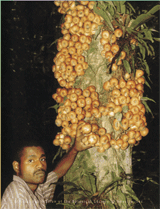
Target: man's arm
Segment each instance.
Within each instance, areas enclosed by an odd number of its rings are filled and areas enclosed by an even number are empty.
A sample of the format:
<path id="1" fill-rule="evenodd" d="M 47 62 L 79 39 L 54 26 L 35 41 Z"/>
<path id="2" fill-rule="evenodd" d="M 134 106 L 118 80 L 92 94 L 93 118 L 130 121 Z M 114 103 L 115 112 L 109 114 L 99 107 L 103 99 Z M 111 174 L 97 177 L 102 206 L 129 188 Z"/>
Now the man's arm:
<path id="1" fill-rule="evenodd" d="M 87 149 L 91 147 L 91 146 L 84 145 L 81 141 L 84 136 L 82 135 L 81 128 L 84 124 L 80 124 L 82 125 L 78 126 L 77 131 L 75 142 L 73 146 L 72 146 L 68 152 L 61 160 L 57 165 L 55 169 L 53 171 L 57 174 L 58 178 L 60 178 L 66 174 L 69 169 L 72 165 L 79 151 L 82 151 Z"/>

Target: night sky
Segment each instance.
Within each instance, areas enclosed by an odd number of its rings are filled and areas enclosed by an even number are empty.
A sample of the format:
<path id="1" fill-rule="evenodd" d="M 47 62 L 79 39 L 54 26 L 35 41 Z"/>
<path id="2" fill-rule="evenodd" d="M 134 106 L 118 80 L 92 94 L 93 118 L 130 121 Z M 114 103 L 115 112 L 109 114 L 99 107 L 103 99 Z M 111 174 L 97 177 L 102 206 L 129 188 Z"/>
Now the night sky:
<path id="1" fill-rule="evenodd" d="M 52 97 L 53 94 L 59 86 L 52 72 L 53 59 L 57 52 L 56 45 L 51 45 L 52 42 L 61 37 L 62 37 L 59 26 L 61 22 L 61 15 L 57 13 L 57 8 L 53 2 L 1 2 L 2 14 L 1 13 L 2 35 L 1 49 L 2 55 L 2 63 L 1 67 L 2 83 L 1 87 L 2 91 L 2 140 L 1 144 L 2 156 L 2 173 L 1 178 L 2 190 L 2 194 L 7 185 L 12 181 L 12 150 L 16 148 L 17 144 L 31 131 L 38 133 L 48 146 L 49 162 L 49 169 L 54 166 L 51 163 L 53 157 L 57 150 L 52 144 L 54 138 L 59 129 L 54 123 L 56 116 L 55 110 L 50 107 L 56 104 Z M 141 166 L 142 170 L 149 169 L 147 171 L 158 172 L 159 132 L 159 64 L 158 60 L 159 54 L 159 48 L 158 43 L 154 43 L 156 54 L 155 59 L 148 58 L 148 63 L 150 67 L 152 84 L 150 83 L 152 90 L 145 86 L 145 96 L 153 99 L 157 103 L 147 102 L 154 115 L 154 119 L 151 114 L 146 114 L 148 126 L 150 131 L 148 135 L 142 139 L 141 144 L 133 149 L 136 151 L 145 151 L 145 156 L 139 154 L 134 157 L 145 158 L 137 166 Z M 139 8 L 146 6 L 143 2 L 139 2 Z M 135 173 L 140 171 L 133 167 Z M 150 1 L 149 7 L 153 5 Z M 155 158 L 157 160 L 151 160 Z"/>

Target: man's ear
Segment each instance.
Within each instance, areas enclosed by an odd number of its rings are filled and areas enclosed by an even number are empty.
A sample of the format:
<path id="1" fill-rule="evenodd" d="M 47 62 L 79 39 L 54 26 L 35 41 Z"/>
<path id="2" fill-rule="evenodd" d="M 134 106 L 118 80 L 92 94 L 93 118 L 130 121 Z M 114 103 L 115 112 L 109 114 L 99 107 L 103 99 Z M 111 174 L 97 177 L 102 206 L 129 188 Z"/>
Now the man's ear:
<path id="1" fill-rule="evenodd" d="M 15 161 L 14 160 L 12 164 L 14 170 L 18 176 L 19 173 L 19 162 Z"/>

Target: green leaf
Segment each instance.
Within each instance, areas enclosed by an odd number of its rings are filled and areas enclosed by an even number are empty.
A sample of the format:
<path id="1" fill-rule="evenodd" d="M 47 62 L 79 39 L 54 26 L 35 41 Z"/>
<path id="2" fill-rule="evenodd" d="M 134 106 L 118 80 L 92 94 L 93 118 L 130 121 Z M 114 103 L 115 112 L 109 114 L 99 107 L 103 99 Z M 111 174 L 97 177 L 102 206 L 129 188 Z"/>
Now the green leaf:
<path id="1" fill-rule="evenodd" d="M 77 159 L 79 164 L 80 164 L 82 160 L 85 156 L 84 153 L 79 153 L 80 155 Z"/>
<path id="2" fill-rule="evenodd" d="M 54 108 L 56 111 L 56 113 L 59 107 L 59 104 L 57 104 L 55 105 L 50 107 L 47 109 Z"/>
<path id="3" fill-rule="evenodd" d="M 124 5 L 125 3 L 125 1 L 119 1 L 120 5 L 120 10 L 122 14 L 126 14 L 126 5 Z"/>
<path id="4" fill-rule="evenodd" d="M 125 1 L 121 1 L 119 2 L 121 6 L 125 4 L 127 2 Z"/>
<path id="5" fill-rule="evenodd" d="M 143 105 L 144 104 L 146 111 L 151 113 L 153 117 L 153 114 L 151 110 L 145 101 L 142 100 Z"/>
<path id="6" fill-rule="evenodd" d="M 49 48 L 53 45 L 58 42 L 58 39 L 55 40 L 55 41 L 50 44 Z"/>
<path id="7" fill-rule="evenodd" d="M 103 10 L 107 10 L 105 9 L 109 6 L 105 3 L 107 2 L 100 1 L 96 2 L 98 3 L 97 6 L 98 7 L 102 9 Z"/>
<path id="8" fill-rule="evenodd" d="M 103 187 L 99 190 L 99 196 L 108 188 L 113 184 L 111 183 L 110 185 L 109 183 Z"/>
<path id="9" fill-rule="evenodd" d="M 125 23 L 125 27 L 126 29 L 130 21 L 130 17 L 129 14 L 126 18 Z"/>
<path id="10" fill-rule="evenodd" d="M 88 170 L 88 166 L 86 161 L 83 161 L 83 166 L 86 171 Z"/>
<path id="11" fill-rule="evenodd" d="M 145 34 L 145 38 L 149 40 L 153 43 L 154 41 L 152 35 L 151 30 L 146 29 L 144 32 Z"/>
<path id="12" fill-rule="evenodd" d="M 151 182 L 154 184 L 159 185 L 159 183 L 158 183 L 152 179 L 150 178 L 147 180 Z"/>
<path id="13" fill-rule="evenodd" d="M 123 106 L 122 111 L 122 112 L 127 113 L 128 111 L 128 106 Z"/>
<path id="14" fill-rule="evenodd" d="M 113 8 L 116 9 L 114 5 L 114 3 L 115 2 L 111 1 L 106 2 Z"/>
<path id="15" fill-rule="evenodd" d="M 88 187 L 86 188 L 91 188 L 91 193 L 89 190 L 90 194 L 92 194 L 90 193 L 95 194 L 97 189 L 96 186 L 96 178 L 93 174 L 89 173 L 86 173 L 84 174 L 85 178 L 85 182 L 86 184 L 87 182 L 88 186 L 86 185 L 84 185 Z"/>
<path id="16" fill-rule="evenodd" d="M 111 209 L 115 209 L 115 207 L 111 202 L 110 200 L 106 199 L 104 200 L 107 207 L 107 208 Z"/>
<path id="17" fill-rule="evenodd" d="M 92 176 L 88 173 L 85 172 L 84 176 L 85 178 L 85 186 L 88 190 L 90 193 L 91 194 L 96 193 L 92 191 L 96 190 L 95 189 L 95 178 L 92 177 L 94 176 Z M 90 190 L 91 188 L 91 192 Z"/>
<path id="18" fill-rule="evenodd" d="M 124 173 L 124 172 L 123 168 L 119 165 L 118 166 L 118 172 L 120 173 Z"/>
<path id="19" fill-rule="evenodd" d="M 111 172 L 112 179 L 112 183 L 114 183 L 122 179 L 121 177 L 117 177 L 115 173 L 116 172 Z"/>
<path id="20" fill-rule="evenodd" d="M 120 2 L 118 1 L 113 1 L 114 4 L 116 8 L 117 12 L 121 13 L 121 11 Z"/>
<path id="21" fill-rule="evenodd" d="M 108 12 L 106 13 L 110 13 L 108 15 L 112 17 L 115 15 L 115 7 L 114 7 L 110 5 L 109 5 L 107 10 Z M 109 3 L 113 1 L 108 1 Z"/>
<path id="22" fill-rule="evenodd" d="M 88 158 L 92 158 L 91 157 L 89 150 L 85 150 L 85 154 L 86 154 Z"/>
<path id="23" fill-rule="evenodd" d="M 135 200 L 135 201 L 140 202 L 140 201 L 133 190 L 132 189 L 129 185 L 124 185 L 124 186 L 126 190 L 124 193 L 127 194 Z"/>
<path id="24" fill-rule="evenodd" d="M 76 181 L 76 183 L 79 179 L 79 177 L 76 177 L 72 179 L 72 182 Z M 77 167 L 76 168 L 77 170 Z"/>
<path id="25" fill-rule="evenodd" d="M 89 175 L 91 186 L 93 195 L 94 194 L 95 194 L 97 189 L 96 186 L 96 180 L 94 175 Z"/>
<path id="26" fill-rule="evenodd" d="M 107 161 L 108 159 L 104 154 L 103 158 Z"/>
<path id="27" fill-rule="evenodd" d="M 66 95 L 63 99 L 63 102 L 65 102 L 68 98 Z"/>
<path id="28" fill-rule="evenodd" d="M 126 6 L 125 5 L 121 5 L 121 13 L 124 14 L 126 13 Z"/>
<path id="29" fill-rule="evenodd" d="M 136 71 L 135 68 L 135 59 L 133 55 L 132 57 L 132 67 L 134 75 Z"/>
<path id="30" fill-rule="evenodd" d="M 127 208 L 127 204 L 126 197 L 124 194 L 124 192 L 123 194 L 120 188 L 116 191 L 118 192 L 116 193 L 119 198 L 121 200 L 120 204 L 122 209 L 123 208 Z"/>
<path id="31" fill-rule="evenodd" d="M 148 21 L 154 17 L 153 15 L 147 14 L 141 14 L 141 15 L 137 17 L 135 21 L 132 23 L 130 27 L 133 29 L 134 29 Z"/>
<path id="32" fill-rule="evenodd" d="M 129 74 L 131 73 L 131 67 L 128 61 L 127 60 L 123 60 L 123 63 L 124 67 Z"/>
<path id="33" fill-rule="evenodd" d="M 120 122 L 122 120 L 123 114 L 119 112 L 117 112 L 114 117 L 115 118 Z"/>
<path id="34" fill-rule="evenodd" d="M 97 168 L 93 165 L 91 168 L 88 168 L 88 172 L 90 173 L 94 173 L 96 169 Z"/>
<path id="35" fill-rule="evenodd" d="M 148 49 L 149 47 L 148 52 L 149 50 L 149 55 L 154 56 L 155 56 L 155 52 L 154 47 L 150 44 L 148 44 Z"/>
<path id="36" fill-rule="evenodd" d="M 150 52 L 149 47 L 147 44 L 148 43 L 143 40 L 139 38 L 138 39 L 139 44 L 141 43 L 143 47 L 145 47 L 147 51 L 148 56 Z M 137 46 L 141 47 L 139 45 Z M 144 59 L 144 58 L 143 57 L 143 59 Z"/>
<path id="37" fill-rule="evenodd" d="M 151 14 L 151 15 L 155 13 L 159 10 L 160 10 L 160 5 L 157 5 L 153 7 L 147 14 Z"/>
<path id="38" fill-rule="evenodd" d="M 82 185 L 81 183 L 80 186 L 82 189 L 82 190 L 86 190 L 85 189 Z"/>
<path id="39" fill-rule="evenodd" d="M 160 42 L 160 38 L 153 38 L 154 40 Z"/>
<path id="40" fill-rule="evenodd" d="M 71 169 L 72 173 L 76 172 L 79 166 L 79 165 L 75 166 L 72 166 Z"/>
<path id="41" fill-rule="evenodd" d="M 146 53 L 145 48 L 142 44 L 141 45 L 138 41 L 138 45 L 140 49 L 140 53 L 142 54 L 143 59 L 145 59 L 145 51 Z"/>
<path id="42" fill-rule="evenodd" d="M 62 151 L 62 148 L 60 146 L 59 148 L 56 154 L 55 153 L 53 160 L 52 158 L 52 163 L 54 163 L 54 160 L 57 158 L 58 154 L 59 156 Z"/>
<path id="43" fill-rule="evenodd" d="M 125 51 L 129 57 L 130 54 L 130 47 L 129 49 L 128 45 L 124 45 L 123 51 Z"/>
<path id="44" fill-rule="evenodd" d="M 136 12 L 132 5 L 128 2 L 126 2 L 126 4 L 135 14 Z M 130 11 L 130 13 L 131 13 L 131 12 Z"/>
<path id="45" fill-rule="evenodd" d="M 151 87 L 147 81 L 145 79 L 145 83 L 151 90 Z"/>
<path id="46" fill-rule="evenodd" d="M 104 13 L 106 12 L 101 9 L 99 10 L 96 6 L 96 5 L 95 3 L 93 10 L 94 12 L 102 17 L 103 17 L 103 18 L 108 26 L 113 32 L 114 30 L 114 29 L 109 17 L 107 13 Z"/>
<path id="47" fill-rule="evenodd" d="M 113 15 L 110 13 L 114 13 L 112 12 L 114 11 L 106 10 L 106 12 L 111 22 L 113 18 Z"/>
<path id="48" fill-rule="evenodd" d="M 105 190 L 112 186 L 113 186 L 112 189 L 114 189 L 116 185 L 114 185 L 115 183 L 122 179 L 121 177 L 117 177 L 114 172 L 111 172 L 112 180 L 112 182 L 110 182 L 105 185 L 103 185 L 105 186 L 101 188 L 99 192 L 99 197 L 104 191 L 105 193 Z"/>
<path id="49" fill-rule="evenodd" d="M 131 25 L 130 27 L 133 29 L 138 27 L 138 26 L 143 24 L 148 21 L 155 16 L 153 14 L 157 12 L 159 9 L 160 11 L 160 5 L 157 5 L 153 7 L 150 11 L 145 14 L 142 14 L 137 17 Z"/>
<path id="50" fill-rule="evenodd" d="M 141 100 L 147 101 L 151 101 L 155 103 L 156 103 L 153 99 L 146 97 L 141 97 Z"/>
<path id="51" fill-rule="evenodd" d="M 144 60 L 145 70 L 148 76 L 150 76 L 150 72 L 149 67 L 146 61 L 147 60 Z"/>

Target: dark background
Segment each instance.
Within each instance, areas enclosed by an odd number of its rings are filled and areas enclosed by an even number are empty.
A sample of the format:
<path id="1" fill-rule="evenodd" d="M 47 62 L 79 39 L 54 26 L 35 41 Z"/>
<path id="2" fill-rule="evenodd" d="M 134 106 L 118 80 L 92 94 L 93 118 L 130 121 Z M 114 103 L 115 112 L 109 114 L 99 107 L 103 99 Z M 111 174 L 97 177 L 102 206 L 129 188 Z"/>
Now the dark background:
<path id="1" fill-rule="evenodd" d="M 56 116 L 55 110 L 50 107 L 56 104 L 52 97 L 59 85 L 52 72 L 53 59 L 57 52 L 55 44 L 51 44 L 58 38 L 62 37 L 60 27 L 61 19 L 62 15 L 57 12 L 57 7 L 51 2 L 1 2 L 1 6 L 2 10 L 1 14 L 2 34 L 2 46 L 1 50 L 2 54 L 2 83 L 1 87 L 2 91 L 2 138 L 1 147 L 2 159 L 1 164 L 2 168 L 1 181 L 1 190 L 3 194 L 5 188 L 12 180 L 12 151 L 16 149 L 18 143 L 20 143 L 31 130 L 39 134 L 44 142 L 48 145 L 49 169 L 53 168 L 52 159 L 58 149 L 51 144 L 54 138 L 59 129 L 54 123 Z M 141 141 L 140 145 L 134 148 L 133 161 L 133 173 L 138 182 L 134 187 L 139 197 L 146 202 L 147 207 L 151 208 L 153 204 L 158 206 L 158 186 L 152 182 L 147 182 L 146 177 L 150 177 L 153 181 L 158 181 L 159 171 L 159 93 L 159 44 L 155 42 L 154 47 L 156 53 L 154 59 L 147 58 L 151 73 L 151 89 L 145 86 L 145 96 L 153 99 L 157 103 L 147 102 L 153 113 L 154 117 L 150 114 L 146 114 L 148 126 L 150 133 Z M 135 7 L 137 12 L 143 9 L 149 9 L 159 2 L 129 2 Z M 150 25 L 159 31 L 158 16 L 158 12 L 150 23 Z M 55 194 L 55 198 L 62 188 L 58 187 Z M 149 198 L 147 192 L 150 191 Z M 140 179 L 144 179 L 143 183 Z"/>

